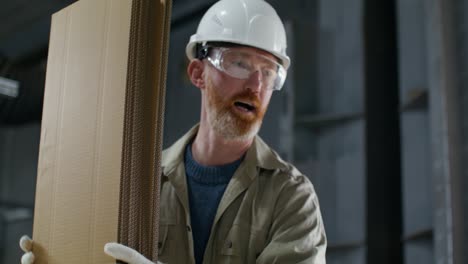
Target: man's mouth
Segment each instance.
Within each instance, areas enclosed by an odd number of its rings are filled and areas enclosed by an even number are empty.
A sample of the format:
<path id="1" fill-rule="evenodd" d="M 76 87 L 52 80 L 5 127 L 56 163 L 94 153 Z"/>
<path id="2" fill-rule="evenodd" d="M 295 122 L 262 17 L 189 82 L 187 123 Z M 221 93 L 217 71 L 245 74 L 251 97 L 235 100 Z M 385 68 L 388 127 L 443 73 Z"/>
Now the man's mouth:
<path id="1" fill-rule="evenodd" d="M 236 101 L 234 104 L 236 107 L 244 111 L 249 112 L 254 112 L 256 109 L 256 107 L 252 104 L 246 102 L 240 101 Z"/>

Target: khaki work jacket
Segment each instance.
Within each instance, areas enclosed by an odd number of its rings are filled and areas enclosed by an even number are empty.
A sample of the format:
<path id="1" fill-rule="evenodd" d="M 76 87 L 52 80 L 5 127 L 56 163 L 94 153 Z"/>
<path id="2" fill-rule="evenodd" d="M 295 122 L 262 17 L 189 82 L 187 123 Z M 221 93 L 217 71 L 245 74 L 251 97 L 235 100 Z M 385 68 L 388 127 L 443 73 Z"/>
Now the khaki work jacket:
<path id="1" fill-rule="evenodd" d="M 296 263 L 325 264 L 326 237 L 316 194 L 310 181 L 290 164 L 284 161 L 257 136 L 251 147 L 229 183 L 221 200 L 213 223 L 209 240 L 206 247 L 203 264 L 240 264 L 261 263 L 268 264 L 279 263 L 283 264 Z M 184 155 L 185 147 L 196 134 L 198 127 L 194 127 L 171 147 L 163 152 L 160 203 L 159 260 L 167 264 L 195 264 L 188 196 L 184 163 Z"/>

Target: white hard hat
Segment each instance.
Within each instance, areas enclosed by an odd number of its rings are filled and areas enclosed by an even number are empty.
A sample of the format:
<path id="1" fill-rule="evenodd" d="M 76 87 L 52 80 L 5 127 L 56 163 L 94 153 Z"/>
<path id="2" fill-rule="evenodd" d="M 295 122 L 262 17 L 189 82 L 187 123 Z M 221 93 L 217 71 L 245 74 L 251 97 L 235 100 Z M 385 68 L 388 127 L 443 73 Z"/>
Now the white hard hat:
<path id="1" fill-rule="evenodd" d="M 272 54 L 281 60 L 281 63 L 286 70 L 290 64 L 290 59 L 286 53 L 286 35 L 283 23 L 273 8 L 268 3 L 263 0 L 220 0 L 211 7 L 204 15 L 199 24 L 196 34 L 192 35 L 186 47 L 186 55 L 190 60 L 194 58 L 196 53 L 196 45 L 208 42 L 225 42 L 249 46 L 264 50 Z"/>

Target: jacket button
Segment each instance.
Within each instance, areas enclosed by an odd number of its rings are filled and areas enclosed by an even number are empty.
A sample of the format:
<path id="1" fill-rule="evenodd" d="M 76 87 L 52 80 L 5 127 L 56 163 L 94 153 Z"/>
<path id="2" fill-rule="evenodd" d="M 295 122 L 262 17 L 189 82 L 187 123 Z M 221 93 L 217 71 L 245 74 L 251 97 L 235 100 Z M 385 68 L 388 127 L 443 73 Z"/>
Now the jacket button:
<path id="1" fill-rule="evenodd" d="M 187 226 L 187 231 L 190 232 L 191 232 L 191 230 L 190 226 Z"/>

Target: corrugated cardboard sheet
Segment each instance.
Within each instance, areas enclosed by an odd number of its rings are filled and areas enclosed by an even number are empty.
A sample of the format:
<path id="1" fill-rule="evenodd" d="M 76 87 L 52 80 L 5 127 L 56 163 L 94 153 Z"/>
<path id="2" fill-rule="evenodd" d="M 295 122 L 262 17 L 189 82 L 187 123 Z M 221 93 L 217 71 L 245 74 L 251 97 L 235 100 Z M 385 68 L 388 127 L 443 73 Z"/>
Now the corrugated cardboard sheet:
<path id="1" fill-rule="evenodd" d="M 42 123 L 33 235 L 36 263 L 116 263 L 103 253 L 104 243 L 112 241 L 120 241 L 135 248 L 153 260 L 157 259 L 157 248 L 152 241 L 157 241 L 159 184 L 162 121 L 167 57 L 167 44 L 169 25 L 170 1 L 138 0 L 81 0 L 53 15 L 51 32 Z"/>

